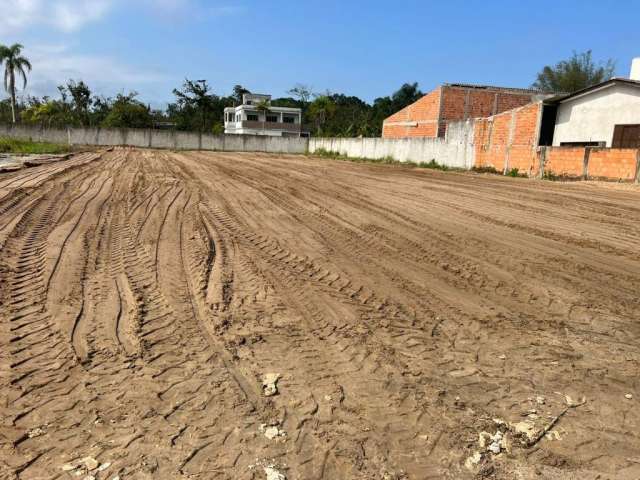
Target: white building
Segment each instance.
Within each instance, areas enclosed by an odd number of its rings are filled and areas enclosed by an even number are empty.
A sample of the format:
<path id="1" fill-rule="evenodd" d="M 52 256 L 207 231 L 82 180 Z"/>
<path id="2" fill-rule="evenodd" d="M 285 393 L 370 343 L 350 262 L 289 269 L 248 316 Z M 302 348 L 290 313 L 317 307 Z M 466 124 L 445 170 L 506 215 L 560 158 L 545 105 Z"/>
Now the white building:
<path id="1" fill-rule="evenodd" d="M 640 148 L 640 58 L 635 58 L 632 63 L 630 78 L 614 78 L 568 95 L 557 97 L 550 102 L 552 108 L 557 108 L 553 138 L 553 146 L 598 146 L 618 148 Z"/>
<path id="2" fill-rule="evenodd" d="M 224 118 L 225 134 L 265 135 L 274 136 L 288 136 L 297 137 L 301 136 L 301 128 L 302 110 L 297 108 L 271 106 L 271 96 L 267 95 L 247 93 L 243 95 L 243 100 L 241 105 L 234 107 L 227 107 L 224 111 Z"/>

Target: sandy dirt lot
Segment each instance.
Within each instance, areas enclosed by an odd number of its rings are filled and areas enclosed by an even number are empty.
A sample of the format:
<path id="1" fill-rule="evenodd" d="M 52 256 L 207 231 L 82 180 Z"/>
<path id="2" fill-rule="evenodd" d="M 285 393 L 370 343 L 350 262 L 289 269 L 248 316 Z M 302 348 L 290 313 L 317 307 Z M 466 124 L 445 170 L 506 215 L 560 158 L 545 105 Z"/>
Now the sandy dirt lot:
<path id="1" fill-rule="evenodd" d="M 170 478 L 281 479 L 640 479 L 640 189 L 592 183 L 560 183 L 350 163 L 297 156 L 184 152 L 119 149 L 75 155 L 67 160 L 0 175 L 0 478 L 166 479 Z"/>

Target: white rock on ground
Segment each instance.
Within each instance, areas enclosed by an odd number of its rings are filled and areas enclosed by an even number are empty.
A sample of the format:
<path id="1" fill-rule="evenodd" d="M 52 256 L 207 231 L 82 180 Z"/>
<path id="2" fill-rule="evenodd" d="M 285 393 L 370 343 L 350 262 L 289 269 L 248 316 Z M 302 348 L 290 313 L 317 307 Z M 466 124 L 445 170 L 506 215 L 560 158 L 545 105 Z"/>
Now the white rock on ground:
<path id="1" fill-rule="evenodd" d="M 265 373 L 262 378 L 263 391 L 265 396 L 272 396 L 278 394 L 277 386 L 277 382 L 282 376 L 278 373 Z"/>
<path id="2" fill-rule="evenodd" d="M 86 467 L 89 471 L 95 470 L 99 465 L 99 463 L 95 458 L 91 457 L 86 457 L 81 460 L 81 461 Z"/>
<path id="3" fill-rule="evenodd" d="M 465 463 L 465 467 L 471 471 L 475 470 L 477 466 L 480 462 L 482 458 L 482 456 L 480 452 L 474 452 L 471 456 L 466 459 Z"/>
<path id="4" fill-rule="evenodd" d="M 274 468 L 273 467 L 265 466 L 264 471 L 266 475 L 266 480 L 286 480 L 286 476 L 283 474 L 279 472 Z"/>
<path id="5" fill-rule="evenodd" d="M 278 437 L 283 437 L 287 434 L 277 426 L 269 426 L 266 424 L 260 424 L 259 431 L 265 435 L 268 439 L 274 439 Z"/>

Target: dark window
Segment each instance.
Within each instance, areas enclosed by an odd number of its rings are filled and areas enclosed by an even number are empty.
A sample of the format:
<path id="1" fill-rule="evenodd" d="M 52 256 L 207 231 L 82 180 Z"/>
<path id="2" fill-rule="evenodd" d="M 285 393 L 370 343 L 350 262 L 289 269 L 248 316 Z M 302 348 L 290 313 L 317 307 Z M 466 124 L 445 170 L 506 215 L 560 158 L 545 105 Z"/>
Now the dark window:
<path id="1" fill-rule="evenodd" d="M 632 125 L 615 125 L 612 144 L 612 148 L 640 148 L 640 124 L 636 124 Z"/>
<path id="2" fill-rule="evenodd" d="M 252 101 L 251 100 L 247 100 L 246 105 L 252 105 Z"/>
<path id="3" fill-rule="evenodd" d="M 250 121 L 258 121 L 259 118 L 257 114 L 247 114 L 247 120 Z"/>
<path id="4" fill-rule="evenodd" d="M 266 119 L 267 122 L 276 123 L 278 122 L 278 116 L 276 115 L 268 115 L 267 114 Z"/>
<path id="5" fill-rule="evenodd" d="M 283 123 L 291 123 L 291 124 L 295 123 L 296 116 L 290 116 L 286 115 L 284 116 L 283 117 Z"/>

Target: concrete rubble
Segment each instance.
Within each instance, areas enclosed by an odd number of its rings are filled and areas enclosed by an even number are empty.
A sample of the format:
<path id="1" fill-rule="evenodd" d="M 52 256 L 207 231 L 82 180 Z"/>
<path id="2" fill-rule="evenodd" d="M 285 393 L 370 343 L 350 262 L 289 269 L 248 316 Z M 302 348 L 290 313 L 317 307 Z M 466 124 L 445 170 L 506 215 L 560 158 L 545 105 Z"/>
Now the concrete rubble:
<path id="1" fill-rule="evenodd" d="M 274 468 L 269 466 L 268 466 L 263 467 L 263 468 L 266 475 L 266 480 L 286 480 L 286 476 Z"/>
<path id="2" fill-rule="evenodd" d="M 271 440 L 274 439 L 284 439 L 286 436 L 286 431 L 282 430 L 276 425 L 260 424 L 259 431 L 264 434 L 264 436 Z"/>
<path id="3" fill-rule="evenodd" d="M 266 397 L 277 395 L 278 391 L 277 386 L 277 381 L 281 378 L 281 374 L 277 373 L 267 373 L 263 375 L 262 380 L 263 392 Z"/>

